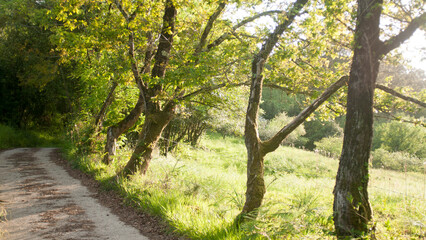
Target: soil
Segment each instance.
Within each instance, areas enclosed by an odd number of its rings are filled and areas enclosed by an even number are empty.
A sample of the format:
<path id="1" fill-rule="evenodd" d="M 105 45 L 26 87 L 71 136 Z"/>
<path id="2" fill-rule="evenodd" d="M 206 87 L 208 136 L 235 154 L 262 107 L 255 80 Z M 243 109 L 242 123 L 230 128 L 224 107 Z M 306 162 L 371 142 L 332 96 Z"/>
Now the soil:
<path id="1" fill-rule="evenodd" d="M 142 239 L 162 240 L 185 239 L 172 233 L 171 229 L 161 219 L 142 212 L 124 204 L 124 200 L 115 192 L 103 190 L 97 182 L 90 176 L 72 168 L 69 162 L 63 159 L 58 149 L 47 148 L 37 149 L 20 148 L 0 152 L 0 238 L 9 239 L 114 239 Z M 6 211 L 6 217 L 1 214 L 2 209 Z"/>

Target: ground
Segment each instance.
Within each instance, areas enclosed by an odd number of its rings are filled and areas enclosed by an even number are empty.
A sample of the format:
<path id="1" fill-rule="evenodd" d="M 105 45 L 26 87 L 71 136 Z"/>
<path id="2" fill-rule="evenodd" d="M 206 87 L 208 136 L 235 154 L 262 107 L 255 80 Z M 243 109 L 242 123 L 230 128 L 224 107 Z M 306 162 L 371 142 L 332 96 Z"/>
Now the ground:
<path id="1" fill-rule="evenodd" d="M 90 177 L 70 167 L 69 163 L 61 158 L 58 150 L 49 148 L 37 149 L 20 148 L 0 152 L 0 206 L 6 210 L 6 216 L 0 215 L 0 238 L 11 239 L 127 239 L 179 239 L 172 234 L 167 232 L 168 227 L 157 218 L 137 211 L 132 208 L 123 204 L 123 200 L 115 193 L 102 190 L 99 185 Z"/>

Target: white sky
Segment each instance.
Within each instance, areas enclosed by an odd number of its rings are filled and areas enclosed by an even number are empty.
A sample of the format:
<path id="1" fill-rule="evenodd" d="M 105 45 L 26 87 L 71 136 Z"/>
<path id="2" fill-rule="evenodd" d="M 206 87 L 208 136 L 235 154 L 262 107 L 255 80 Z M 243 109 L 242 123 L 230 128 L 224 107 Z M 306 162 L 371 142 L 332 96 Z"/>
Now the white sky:
<path id="1" fill-rule="evenodd" d="M 400 46 L 401 54 L 402 52 L 403 56 L 408 62 L 413 67 L 421 69 L 426 72 L 426 35 L 424 31 L 417 30 L 410 39 L 407 40 L 404 44 Z"/>
<path id="2" fill-rule="evenodd" d="M 426 35 L 425 31 L 417 30 L 405 43 L 401 45 L 398 49 L 402 54 L 404 59 L 406 60 L 408 64 L 415 68 L 421 69 L 426 72 Z M 229 19 L 235 23 L 248 16 L 251 14 L 246 10 L 240 9 L 235 12 L 235 8 L 227 8 L 227 10 L 224 14 L 225 18 Z M 268 17 L 262 17 L 255 22 L 259 23 L 273 26 L 274 24 L 272 19 Z M 255 7 L 255 12 L 261 12 L 271 8 L 272 7 L 262 4 Z M 249 32 L 250 30 L 250 26 L 254 26 L 254 24 L 249 24 L 245 26 L 248 27 Z M 282 7 L 274 6 L 273 9 L 282 9 Z"/>

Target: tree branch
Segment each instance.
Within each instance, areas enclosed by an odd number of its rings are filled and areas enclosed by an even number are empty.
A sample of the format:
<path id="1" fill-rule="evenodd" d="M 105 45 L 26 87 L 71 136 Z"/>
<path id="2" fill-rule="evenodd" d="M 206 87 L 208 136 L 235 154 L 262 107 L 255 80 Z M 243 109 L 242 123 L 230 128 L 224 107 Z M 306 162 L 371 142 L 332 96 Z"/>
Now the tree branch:
<path id="1" fill-rule="evenodd" d="M 114 2 L 117 7 L 125 19 L 127 23 L 128 21 L 129 23 L 129 14 L 126 12 L 121 4 L 121 1 L 117 0 L 114 1 Z"/>
<path id="2" fill-rule="evenodd" d="M 383 114 L 387 115 L 388 117 L 380 115 L 374 115 L 375 118 L 382 118 L 390 120 L 400 121 L 401 122 L 410 123 L 416 125 L 421 125 L 422 127 L 426 127 L 426 125 L 423 121 L 419 120 L 417 121 L 409 120 L 396 116 L 395 116 L 390 113 L 383 111 L 379 108 L 375 106 L 374 107 L 375 109 L 379 111 Z"/>
<path id="3" fill-rule="evenodd" d="M 197 55 L 201 53 L 207 41 L 207 38 L 212 28 L 214 23 L 217 19 L 224 9 L 226 5 L 226 1 L 222 1 L 219 5 L 216 10 L 210 17 L 207 23 L 200 40 L 199 43 L 196 48 L 195 51 L 194 55 Z"/>
<path id="4" fill-rule="evenodd" d="M 418 28 L 426 23 L 426 13 L 423 13 L 423 14 L 413 19 L 404 30 L 399 33 L 398 35 L 394 36 L 382 43 L 379 51 L 379 55 L 383 56 L 390 52 L 392 50 L 398 47 L 414 33 L 417 29 Z"/>
<path id="5" fill-rule="evenodd" d="M 263 16 L 264 16 L 275 14 L 284 12 L 281 10 L 272 10 L 270 11 L 266 11 L 247 18 L 243 20 L 232 28 L 231 32 L 229 32 L 225 33 L 218 38 L 207 46 L 207 51 L 209 51 L 213 48 L 219 45 L 227 39 L 232 35 L 232 32 L 234 32 L 239 28 Z"/>
<path id="6" fill-rule="evenodd" d="M 135 81 L 137 85 L 141 95 L 145 98 L 145 90 L 146 86 L 141 77 L 140 78 L 138 63 L 137 65 L 137 60 L 135 54 L 135 43 L 134 34 L 132 30 L 127 26 L 127 29 L 130 31 L 128 45 L 129 48 L 128 53 L 130 57 L 131 63 L 131 69 L 134 76 Z M 135 11 L 129 17 L 129 15 L 126 11 L 121 4 L 121 1 L 117 0 L 113 1 L 125 19 L 127 23 L 129 23 L 134 20 L 138 11 L 138 10 L 142 4 L 138 5 Z"/>
<path id="7" fill-rule="evenodd" d="M 162 29 L 160 35 L 159 43 L 157 51 L 154 57 L 155 63 L 151 74 L 153 78 L 158 77 L 162 78 L 165 74 L 165 70 L 170 57 L 170 53 L 172 46 L 173 39 L 173 35 L 175 31 L 175 18 L 177 13 L 174 4 L 172 0 L 167 0 L 164 12 Z"/>
<path id="8" fill-rule="evenodd" d="M 329 87 L 312 103 L 301 112 L 288 124 L 284 127 L 270 139 L 262 143 L 262 153 L 266 154 L 275 150 L 286 137 L 296 128 L 301 124 L 323 103 L 334 93 L 343 86 L 347 84 L 349 77 L 347 76 L 343 76 L 336 82 Z"/>
<path id="9" fill-rule="evenodd" d="M 142 3 L 140 3 L 136 8 L 133 13 L 129 16 L 128 22 L 132 22 L 136 17 L 137 15 L 137 11 L 138 13 L 139 9 L 142 5 Z"/>
<path id="10" fill-rule="evenodd" d="M 392 89 L 382 85 L 378 84 L 376 84 L 376 88 L 377 88 L 385 92 L 400 98 L 407 101 L 414 103 L 422 107 L 426 107 L 426 103 L 414 98 L 407 96 L 404 95 Z"/>
<path id="11" fill-rule="evenodd" d="M 134 33 L 132 32 L 130 32 L 129 36 L 129 40 L 128 44 L 129 48 L 129 54 L 131 62 L 131 69 L 134 76 L 134 78 L 142 96 L 145 96 L 145 92 L 146 86 L 141 77 L 140 76 L 136 58 L 135 54 L 134 45 Z"/>
<path id="12" fill-rule="evenodd" d="M 294 91 L 293 91 L 289 88 L 281 86 L 277 84 L 269 83 L 264 83 L 263 86 L 266 87 L 267 87 L 280 90 L 288 94 L 289 93 L 294 93 Z"/>
<path id="13" fill-rule="evenodd" d="M 103 104 L 99 112 L 96 117 L 95 122 L 95 130 L 96 132 L 99 131 L 99 130 L 103 124 L 103 120 L 105 116 L 107 108 L 109 107 L 112 102 L 114 97 L 113 98 L 114 92 L 115 90 L 118 85 L 118 84 L 115 80 L 114 82 L 113 80 L 112 85 L 106 99 Z"/>
<path id="14" fill-rule="evenodd" d="M 282 34 L 294 20 L 308 0 L 297 0 L 286 14 L 285 18 L 274 30 L 268 37 L 257 54 L 253 58 L 251 66 L 250 93 L 246 115 L 245 128 L 245 133 L 246 145 L 258 145 L 260 140 L 258 138 L 258 129 L 257 124 L 259 107 L 262 93 L 263 81 L 263 72 L 265 63 Z"/>
<path id="15" fill-rule="evenodd" d="M 200 94 L 213 91 L 224 87 L 236 87 L 246 85 L 250 84 L 248 83 L 250 82 L 236 83 L 230 83 L 227 82 L 216 85 L 210 86 L 209 86 L 201 88 L 185 95 L 178 97 L 177 100 L 184 100 L 189 99 Z"/>
<path id="16" fill-rule="evenodd" d="M 125 19 L 127 23 L 129 23 L 133 21 L 136 17 L 137 13 L 142 5 L 142 3 L 138 5 L 133 13 L 129 15 L 126 11 L 121 4 L 121 1 L 117 0 L 113 1 Z"/>

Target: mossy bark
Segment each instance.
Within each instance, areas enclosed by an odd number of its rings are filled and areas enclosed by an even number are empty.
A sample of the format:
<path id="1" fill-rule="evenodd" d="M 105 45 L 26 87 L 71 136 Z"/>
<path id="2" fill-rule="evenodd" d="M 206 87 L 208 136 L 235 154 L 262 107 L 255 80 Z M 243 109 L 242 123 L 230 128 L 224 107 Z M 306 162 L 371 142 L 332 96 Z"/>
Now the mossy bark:
<path id="1" fill-rule="evenodd" d="M 138 171 L 142 174 L 145 174 L 149 166 L 150 162 L 152 158 L 152 151 L 156 148 L 157 144 L 162 132 L 169 122 L 173 119 L 174 115 L 174 107 L 168 108 L 162 111 L 150 111 L 145 114 L 145 121 L 141 133 L 140 133 L 137 145 L 129 161 L 125 167 L 119 175 L 126 177 L 130 176 Z"/>
<path id="2" fill-rule="evenodd" d="M 381 43 L 379 39 L 379 23 L 382 6 L 382 0 L 360 0 L 358 8 L 358 23 L 355 35 L 355 48 L 348 85 L 347 108 L 346 123 L 344 133 L 344 141 L 334 191 L 334 202 L 333 206 L 335 227 L 337 235 L 340 237 L 352 236 L 356 237 L 366 233 L 370 230 L 368 226 L 372 218 L 372 211 L 369 203 L 368 192 L 368 166 L 373 134 L 373 102 L 374 92 L 379 66 L 379 55 L 378 51 Z"/>
<path id="3" fill-rule="evenodd" d="M 111 156 L 114 156 L 116 151 L 116 139 L 122 134 L 128 130 L 135 125 L 144 110 L 144 103 L 143 98 L 140 94 L 139 97 L 138 102 L 128 115 L 121 121 L 115 125 L 112 126 L 107 129 L 107 140 L 105 145 L 104 156 L 102 160 L 104 163 L 109 164 L 111 163 Z"/>

